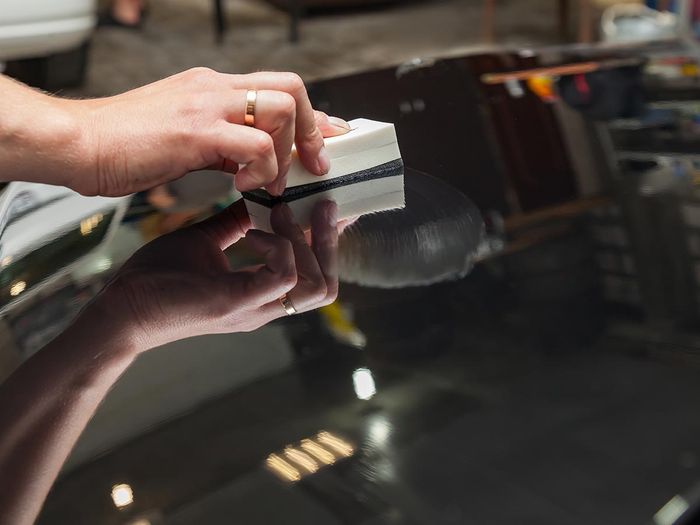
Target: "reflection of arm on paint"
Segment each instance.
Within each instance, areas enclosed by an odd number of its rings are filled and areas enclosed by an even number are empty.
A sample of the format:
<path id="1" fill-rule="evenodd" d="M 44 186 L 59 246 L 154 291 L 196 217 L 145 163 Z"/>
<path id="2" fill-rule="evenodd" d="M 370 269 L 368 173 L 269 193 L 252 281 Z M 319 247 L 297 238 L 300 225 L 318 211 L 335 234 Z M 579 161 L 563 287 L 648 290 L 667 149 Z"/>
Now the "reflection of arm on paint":
<path id="1" fill-rule="evenodd" d="M 325 202 L 316 207 L 312 220 L 312 246 L 308 244 L 288 209 L 282 206 L 272 211 L 273 234 L 250 230 L 241 202 L 201 223 L 161 237 L 138 251 L 117 273 L 109 284 L 67 330 L 21 365 L 0 388 L 0 507 L 10 523 L 32 523 L 61 467 L 88 421 L 110 388 L 140 353 L 174 340 L 203 334 L 251 331 L 286 314 L 278 298 L 286 293 L 298 311 L 307 311 L 331 303 L 337 295 L 337 228 L 335 203 Z M 247 244 L 262 257 L 263 264 L 232 271 L 223 251 L 247 233 Z M 98 228 L 101 221 L 95 219 L 85 224 L 85 228 Z"/>

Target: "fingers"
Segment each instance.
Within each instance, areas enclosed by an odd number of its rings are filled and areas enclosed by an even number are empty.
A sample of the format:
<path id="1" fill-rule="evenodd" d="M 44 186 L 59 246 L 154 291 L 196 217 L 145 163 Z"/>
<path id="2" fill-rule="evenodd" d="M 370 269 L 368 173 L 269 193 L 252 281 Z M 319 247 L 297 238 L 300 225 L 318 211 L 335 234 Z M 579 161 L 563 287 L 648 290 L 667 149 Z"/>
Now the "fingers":
<path id="1" fill-rule="evenodd" d="M 313 209 L 311 223 L 312 247 L 326 284 L 326 294 L 319 306 L 329 304 L 336 300 L 338 289 L 338 223 L 337 219 L 338 211 L 336 203 L 332 201 L 326 201 L 320 203 Z"/>
<path id="2" fill-rule="evenodd" d="M 306 242 L 303 232 L 296 222 L 289 207 L 285 205 L 278 205 L 271 212 L 271 224 L 274 232 L 289 240 L 292 247 L 296 263 L 296 269 L 298 278 L 297 285 L 291 294 L 296 310 L 303 311 L 312 308 L 326 297 L 327 289 L 325 278 L 314 253 L 310 246 Z"/>
<path id="3" fill-rule="evenodd" d="M 235 162 L 229 159 L 223 158 L 217 162 L 204 168 L 204 169 L 221 171 L 232 174 L 236 174 L 239 169 L 239 165 Z"/>
<path id="4" fill-rule="evenodd" d="M 213 137 L 218 156 L 228 159 L 237 164 L 246 164 L 243 168 L 239 169 L 235 177 L 235 186 L 238 191 L 248 191 L 266 186 L 277 178 L 278 169 L 274 143 L 272 137 L 267 133 L 259 129 L 227 123 L 223 123 L 213 130 Z"/>
<path id="5" fill-rule="evenodd" d="M 251 247 L 265 258 L 265 264 L 251 270 L 234 272 L 228 275 L 229 289 L 238 304 L 244 305 L 247 311 L 253 311 L 256 327 L 286 315 L 279 298 L 286 294 L 298 312 L 304 312 L 329 304 L 335 300 L 338 290 L 338 266 L 337 251 L 338 237 L 337 206 L 334 202 L 326 201 L 317 205 L 312 212 L 312 227 L 313 247 L 307 244 L 303 232 L 294 219 L 290 209 L 285 205 L 275 207 L 270 217 L 275 235 L 255 230 L 248 231 L 246 237 Z"/>
<path id="6" fill-rule="evenodd" d="M 351 130 L 350 125 L 344 120 L 337 117 L 329 116 L 323 112 L 314 110 L 316 124 L 321 133 L 324 138 L 328 138 L 345 134 Z"/>
<path id="7" fill-rule="evenodd" d="M 295 258 L 298 278 L 297 285 L 290 291 L 286 292 L 298 313 L 329 304 L 335 300 L 338 291 L 337 232 L 337 205 L 332 202 L 322 202 L 313 210 L 312 223 L 313 248 L 307 244 L 302 231 L 294 221 L 289 219 L 291 212 L 285 211 L 283 205 L 275 208 L 271 217 L 272 225 L 278 235 L 283 236 L 290 241 Z M 260 313 L 266 318 L 273 319 L 286 314 L 278 296 L 260 309 Z"/>
<path id="8" fill-rule="evenodd" d="M 246 236 L 249 246 L 260 255 L 264 257 L 265 263 L 252 272 L 241 271 L 229 273 L 229 282 L 232 295 L 239 301 L 245 302 L 246 307 L 260 307 L 277 299 L 292 289 L 297 283 L 297 270 L 291 243 L 286 239 L 280 236 L 256 230 L 249 230 Z"/>
<path id="9" fill-rule="evenodd" d="M 309 171 L 318 175 L 326 174 L 330 168 L 330 160 L 324 149 L 322 136 L 316 124 L 315 115 L 302 79 L 297 75 L 293 73 L 260 72 L 247 75 L 227 75 L 234 89 L 250 89 L 282 91 L 292 96 L 296 102 L 295 142 L 301 162 Z"/>
<path id="10" fill-rule="evenodd" d="M 292 96 L 285 92 L 264 90 L 257 93 L 257 107 L 255 119 L 255 127 L 269 133 L 273 140 L 278 167 L 278 172 L 276 180 L 265 188 L 273 195 L 281 195 L 285 188 L 287 172 L 291 163 L 291 151 L 295 136 L 296 102 Z"/>
<path id="11" fill-rule="evenodd" d="M 242 238 L 251 227 L 251 223 L 243 199 L 239 199 L 224 210 L 192 226 L 198 228 L 211 238 L 221 250 L 224 250 Z"/>

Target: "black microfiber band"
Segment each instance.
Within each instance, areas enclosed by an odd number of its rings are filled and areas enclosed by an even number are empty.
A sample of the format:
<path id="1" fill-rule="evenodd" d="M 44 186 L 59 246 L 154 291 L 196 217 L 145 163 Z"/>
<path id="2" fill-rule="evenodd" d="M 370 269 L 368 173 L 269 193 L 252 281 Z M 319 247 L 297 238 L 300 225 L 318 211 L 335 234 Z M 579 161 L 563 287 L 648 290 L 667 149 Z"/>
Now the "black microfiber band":
<path id="1" fill-rule="evenodd" d="M 403 164 L 402 159 L 397 159 L 371 168 L 330 179 L 308 184 L 287 188 L 281 196 L 273 197 L 264 190 L 260 189 L 241 193 L 245 199 L 269 208 L 281 202 L 287 203 L 307 197 L 314 194 L 349 185 L 366 181 L 396 176 L 403 174 Z"/>

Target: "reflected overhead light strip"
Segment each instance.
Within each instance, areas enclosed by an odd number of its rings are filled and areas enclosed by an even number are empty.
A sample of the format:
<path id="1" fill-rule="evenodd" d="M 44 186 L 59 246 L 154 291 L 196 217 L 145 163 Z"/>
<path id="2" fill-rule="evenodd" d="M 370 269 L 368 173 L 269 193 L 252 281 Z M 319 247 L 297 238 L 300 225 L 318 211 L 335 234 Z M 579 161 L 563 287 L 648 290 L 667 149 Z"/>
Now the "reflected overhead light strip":
<path id="1" fill-rule="evenodd" d="M 344 457 L 350 457 L 354 452 L 354 448 L 350 444 L 338 437 L 326 431 L 320 431 L 316 437 L 318 442 L 329 447 Z"/>
<path id="2" fill-rule="evenodd" d="M 284 453 L 287 458 L 297 464 L 310 473 L 314 473 L 318 470 L 319 466 L 314 459 L 304 452 L 298 450 L 291 446 L 286 446 Z"/>
<path id="3" fill-rule="evenodd" d="M 300 447 L 309 454 L 313 456 L 318 460 L 325 465 L 330 465 L 334 463 L 336 459 L 335 456 L 317 443 L 309 439 L 302 439 Z"/>
<path id="4" fill-rule="evenodd" d="M 294 482 L 301 479 L 301 475 L 299 471 L 286 461 L 276 454 L 270 454 L 266 461 L 267 466 L 280 477 L 285 481 Z"/>
<path id="5" fill-rule="evenodd" d="M 341 459 L 350 457 L 356 452 L 352 444 L 327 431 L 320 431 L 315 437 L 302 439 L 298 444 L 286 446 L 283 451 L 270 454 L 266 460 L 266 468 L 284 481 L 295 482 L 314 474 L 326 466 L 332 465 Z"/>
<path id="6" fill-rule="evenodd" d="M 689 509 L 689 504 L 686 499 L 679 495 L 676 495 L 668 501 L 654 516 L 654 523 L 657 525 L 672 525 Z"/>

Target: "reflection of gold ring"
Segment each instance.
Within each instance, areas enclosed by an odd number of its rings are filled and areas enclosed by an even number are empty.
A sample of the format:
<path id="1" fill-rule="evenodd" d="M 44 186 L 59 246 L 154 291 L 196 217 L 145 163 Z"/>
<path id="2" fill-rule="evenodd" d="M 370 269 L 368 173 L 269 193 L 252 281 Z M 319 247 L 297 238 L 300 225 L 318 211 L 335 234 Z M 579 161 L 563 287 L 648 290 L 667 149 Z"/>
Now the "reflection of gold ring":
<path id="1" fill-rule="evenodd" d="M 282 306 L 287 314 L 288 315 L 293 315 L 297 313 L 297 311 L 288 295 L 285 294 L 279 298 L 279 301 Z"/>
<path id="2" fill-rule="evenodd" d="M 257 90 L 248 90 L 246 94 L 246 104 L 245 111 L 244 122 L 246 126 L 255 127 L 255 115 L 257 95 Z"/>

